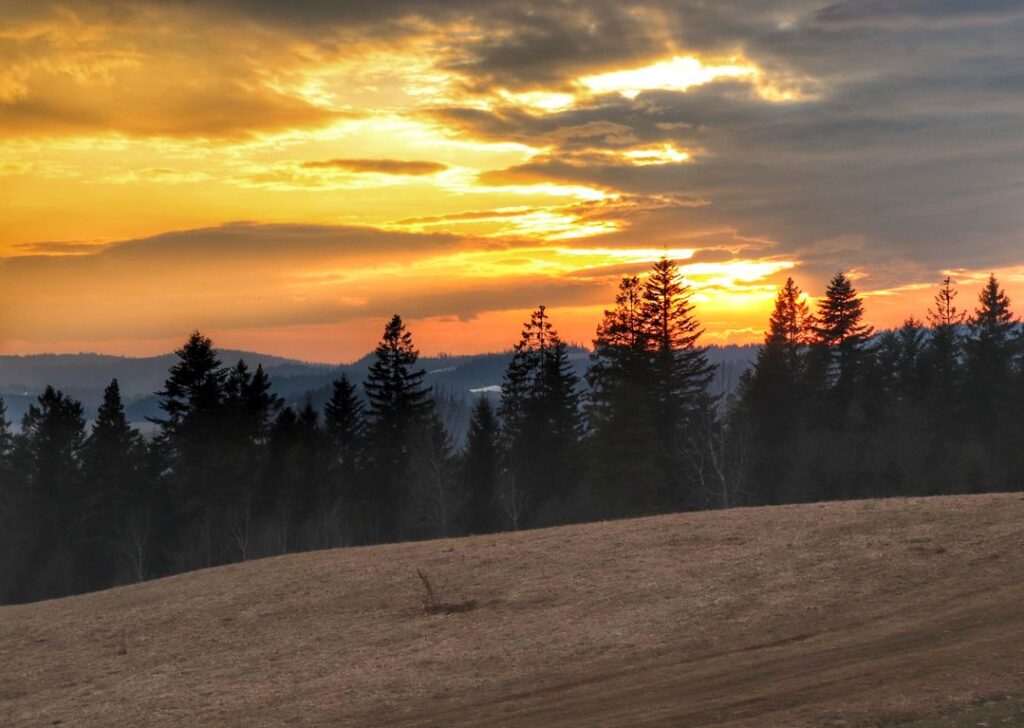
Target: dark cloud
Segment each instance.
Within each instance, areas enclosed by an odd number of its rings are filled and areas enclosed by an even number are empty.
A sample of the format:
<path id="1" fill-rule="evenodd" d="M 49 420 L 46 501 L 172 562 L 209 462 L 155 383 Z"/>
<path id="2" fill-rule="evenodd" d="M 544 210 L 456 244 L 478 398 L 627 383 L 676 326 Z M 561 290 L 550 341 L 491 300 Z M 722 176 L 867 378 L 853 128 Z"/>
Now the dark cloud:
<path id="1" fill-rule="evenodd" d="M 428 161 L 410 161 L 390 159 L 333 159 L 324 161 L 312 161 L 303 163 L 301 167 L 313 169 L 339 169 L 352 172 L 418 176 L 434 174 L 449 168 L 445 164 Z"/>

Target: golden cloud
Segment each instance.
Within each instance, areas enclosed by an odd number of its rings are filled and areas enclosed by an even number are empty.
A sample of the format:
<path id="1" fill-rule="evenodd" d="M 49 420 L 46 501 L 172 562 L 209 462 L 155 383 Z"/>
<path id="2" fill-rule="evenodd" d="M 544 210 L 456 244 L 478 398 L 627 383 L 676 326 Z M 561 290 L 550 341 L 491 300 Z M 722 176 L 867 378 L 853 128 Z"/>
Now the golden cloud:
<path id="1" fill-rule="evenodd" d="M 429 175 L 448 169 L 448 165 L 436 162 L 426 161 L 410 161 L 390 159 L 330 159 L 332 160 L 304 162 L 301 166 L 308 169 L 339 169 L 352 172 L 418 176 Z"/>

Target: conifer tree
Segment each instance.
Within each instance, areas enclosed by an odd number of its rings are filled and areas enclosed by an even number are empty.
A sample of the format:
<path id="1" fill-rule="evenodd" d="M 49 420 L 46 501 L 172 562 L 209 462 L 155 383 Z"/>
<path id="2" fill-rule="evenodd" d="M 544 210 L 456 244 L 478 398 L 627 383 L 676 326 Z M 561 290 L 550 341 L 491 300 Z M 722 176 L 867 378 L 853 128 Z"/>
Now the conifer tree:
<path id="1" fill-rule="evenodd" d="M 252 374 L 243 359 L 226 373 L 224 389 L 224 401 L 232 432 L 241 443 L 252 446 L 258 446 L 265 442 L 269 432 L 269 428 L 279 410 L 283 405 L 283 399 L 272 392 L 272 383 L 260 363 Z"/>
<path id="2" fill-rule="evenodd" d="M 963 339 L 961 329 L 966 319 L 966 313 L 958 308 L 955 303 L 958 292 L 953 286 L 950 278 L 946 277 L 939 291 L 934 298 L 934 305 L 928 310 L 928 319 L 931 329 L 931 335 L 927 348 L 928 367 L 930 371 L 927 382 L 934 416 L 939 416 L 939 410 L 944 411 L 948 414 L 957 404 L 954 400 L 958 389 L 961 370 L 960 366 L 963 349 Z"/>
<path id="3" fill-rule="evenodd" d="M 540 306 L 525 324 L 504 377 L 499 411 L 506 459 L 502 469 L 499 497 L 507 524 L 514 529 L 524 525 L 529 516 L 537 514 L 543 506 L 550 512 L 562 506 L 574 494 L 578 473 L 578 448 L 582 427 L 578 379 L 569 360 L 567 347 L 553 328 L 544 306 Z"/>
<path id="4" fill-rule="evenodd" d="M 979 304 L 969 322 L 969 335 L 964 344 L 966 356 L 966 400 L 969 404 L 973 422 L 987 438 L 1003 427 L 1002 417 L 1008 411 L 1002 394 L 1008 390 L 1019 347 L 1019 340 L 1016 334 L 1016 322 L 1010 307 L 1010 299 L 1001 287 L 994 275 L 990 275 L 979 297 Z"/>
<path id="5" fill-rule="evenodd" d="M 652 352 L 649 400 L 652 409 L 655 434 L 659 438 L 661 454 L 658 465 L 668 478 L 660 498 L 663 506 L 676 506 L 690 498 L 684 478 L 684 450 L 688 431 L 695 422 L 704 420 L 708 415 L 704 408 L 711 402 L 706 393 L 715 369 L 707 360 L 706 349 L 698 343 L 703 330 L 695 316 L 690 287 L 685 284 L 675 262 L 664 257 L 655 263 L 643 286 L 643 319 L 648 345 Z"/>
<path id="6" fill-rule="evenodd" d="M 500 427 L 494 407 L 486 396 L 479 396 L 473 408 L 468 428 L 466 444 L 462 462 L 462 480 L 469 499 L 467 506 L 466 529 L 471 534 L 489 533 L 497 530 L 499 524 L 495 504 L 498 481 L 500 453 L 499 446 Z"/>
<path id="7" fill-rule="evenodd" d="M 144 478 L 145 450 L 141 435 L 130 427 L 126 417 L 118 383 L 114 378 L 106 389 L 89 437 L 84 444 L 82 456 L 84 484 L 89 505 L 87 509 L 89 520 L 87 526 L 91 550 L 96 568 L 96 578 L 107 584 L 118 578 L 119 565 L 128 553 L 137 553 L 138 544 L 133 542 L 137 534 L 132 532 L 133 519 L 146 519 L 153 504 Z M 134 576 L 138 574 L 137 563 L 120 570 Z"/>
<path id="8" fill-rule="evenodd" d="M 895 379 L 898 395 L 901 399 L 917 401 L 922 397 L 926 383 L 927 353 L 928 337 L 923 323 L 912 316 L 905 320 L 899 329 L 895 332 L 898 356 L 896 360 Z"/>
<path id="9" fill-rule="evenodd" d="M 587 401 L 589 434 L 586 459 L 587 477 L 591 490 L 593 511 L 600 516 L 611 517 L 649 512 L 656 508 L 660 490 L 666 480 L 659 458 L 651 398 L 653 371 L 653 354 L 643 313 L 643 289 L 638 276 L 627 276 L 621 280 L 613 309 L 605 311 L 597 330 L 587 375 L 590 388 Z"/>
<path id="10" fill-rule="evenodd" d="M 76 593 L 89 588 L 88 573 L 82 561 L 82 548 L 86 541 L 85 524 L 90 505 L 82 487 L 81 458 L 85 435 L 84 411 L 81 403 L 65 395 L 48 385 L 35 404 L 30 406 L 24 416 L 17 446 L 22 452 L 14 457 L 23 469 L 27 493 L 24 515 L 34 527 L 34 533 L 25 533 L 32 541 L 29 550 L 30 560 L 22 565 L 26 570 L 21 574 L 22 598 L 34 599 Z"/>
<path id="11" fill-rule="evenodd" d="M 817 342 L 827 352 L 828 370 L 828 380 L 837 392 L 844 396 L 850 393 L 858 377 L 863 373 L 865 361 L 870 352 L 870 340 L 873 335 L 873 328 L 863 323 L 863 301 L 858 295 L 849 278 L 839 271 L 829 282 L 824 298 L 820 302 L 814 330 Z"/>
<path id="12" fill-rule="evenodd" d="M 397 538 L 398 515 L 405 509 L 405 498 L 401 488 L 408 463 L 410 428 L 428 415 L 431 409 L 430 388 L 424 385 L 425 370 L 417 368 L 418 352 L 413 345 L 412 337 L 397 313 L 386 325 L 382 339 L 377 347 L 364 387 L 368 401 L 369 485 L 367 495 L 370 531 L 369 536 L 373 541 Z"/>
<path id="13" fill-rule="evenodd" d="M 174 523 L 164 525 L 179 535 L 182 549 L 177 556 L 179 563 L 210 566 L 221 558 L 221 536 L 229 530 L 223 522 L 233 495 L 230 459 L 226 426 L 230 420 L 225 404 L 227 371 L 223 367 L 210 339 L 195 330 L 184 345 L 175 352 L 179 360 L 171 367 L 163 389 L 157 393 L 165 417 L 153 419 L 161 428 L 159 443 L 166 463 L 167 486 L 176 510 Z"/>
<path id="14" fill-rule="evenodd" d="M 752 467 L 758 474 L 757 482 L 763 502 L 776 503 L 785 499 L 789 472 L 793 465 L 795 443 L 802 425 L 803 401 L 805 397 L 803 356 L 813 336 L 813 320 L 802 293 L 791 277 L 778 292 L 765 336 L 752 368 L 741 380 L 737 406 L 732 413 L 734 427 L 740 427 L 741 420 L 754 428 L 757 445 L 752 452 Z"/>
<path id="15" fill-rule="evenodd" d="M 344 373 L 332 383 L 332 394 L 324 408 L 324 425 L 331 454 L 332 483 L 337 495 L 344 496 L 353 501 L 357 500 L 357 477 L 362 456 L 365 421 L 364 406 L 358 395 L 355 387 Z"/>

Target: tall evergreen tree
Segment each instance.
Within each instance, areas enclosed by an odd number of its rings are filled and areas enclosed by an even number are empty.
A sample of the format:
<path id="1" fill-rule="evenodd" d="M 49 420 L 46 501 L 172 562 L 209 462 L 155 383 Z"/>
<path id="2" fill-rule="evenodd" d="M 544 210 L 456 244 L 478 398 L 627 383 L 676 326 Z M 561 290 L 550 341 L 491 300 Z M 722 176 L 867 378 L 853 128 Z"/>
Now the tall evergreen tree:
<path id="1" fill-rule="evenodd" d="M 788 474 L 794 463 L 796 444 L 802 425 L 803 405 L 806 393 L 803 356 L 813 336 L 813 320 L 801 290 L 790 277 L 778 293 L 765 337 L 752 368 L 741 380 L 737 406 L 732 413 L 734 429 L 748 423 L 754 430 L 757 445 L 751 455 L 751 467 L 758 475 L 759 496 L 766 503 L 776 503 L 788 498 L 797 498 L 802 495 L 793 491 Z"/>
<path id="2" fill-rule="evenodd" d="M 1016 322 L 1010 307 L 1010 299 L 1000 285 L 994 275 L 990 276 L 979 296 L 979 304 L 969 322 L 969 335 L 964 343 L 966 379 L 964 388 L 967 418 L 975 437 L 976 455 L 969 464 L 964 464 L 961 478 L 972 481 L 972 488 L 992 487 L 1005 481 L 1008 473 L 996 464 L 1003 461 L 997 453 L 1016 448 L 1017 444 L 1010 436 L 1013 408 L 1007 393 L 1011 391 L 1016 358 L 1020 348 Z"/>
<path id="3" fill-rule="evenodd" d="M 354 503 L 358 501 L 357 478 L 361 462 L 366 422 L 363 402 L 359 398 L 355 387 L 344 373 L 332 383 L 332 394 L 324 408 L 324 424 L 331 455 L 332 484 L 337 496 L 344 497 Z"/>
<path id="4" fill-rule="evenodd" d="M 169 490 L 177 511 L 173 522 L 161 524 L 179 535 L 182 548 L 177 557 L 182 565 L 211 565 L 222 558 L 220 536 L 228 530 L 223 521 L 231 501 L 231 463 L 225 441 L 230 442 L 225 427 L 229 420 L 225 403 L 228 372 L 223 367 L 210 339 L 195 330 L 184 345 L 175 352 L 178 360 L 171 368 L 163 389 L 157 393 L 165 417 L 152 419 L 161 427 L 160 444 L 166 463 Z"/>
<path id="5" fill-rule="evenodd" d="M 929 334 L 924 354 L 922 429 L 926 430 L 922 439 L 927 443 L 929 465 L 924 474 L 929 480 L 928 493 L 949 493 L 959 489 L 960 474 L 957 465 L 957 454 L 963 440 L 964 403 L 962 399 L 964 326 L 967 314 L 955 304 L 958 293 L 950 278 L 946 276 L 928 311 Z"/>
<path id="6" fill-rule="evenodd" d="M 560 518 L 556 511 L 566 512 L 568 501 L 574 496 L 578 479 L 578 450 L 582 427 L 578 379 L 569 360 L 567 347 L 552 326 L 544 306 L 540 306 L 525 324 L 504 377 L 499 412 L 506 458 L 500 479 L 499 498 L 507 525 L 513 528 L 522 527 L 531 518 L 550 520 Z"/>
<path id="7" fill-rule="evenodd" d="M 369 537 L 373 540 L 385 540 L 397 537 L 398 517 L 406 506 L 402 485 L 408 461 L 410 428 L 427 416 L 431 409 L 430 388 L 424 385 L 425 370 L 417 367 L 419 354 L 401 318 L 396 313 L 386 326 L 382 339 L 375 351 L 374 358 L 364 385 L 369 405 L 368 431 L 369 463 L 367 500 L 370 530 Z"/>
<path id="8" fill-rule="evenodd" d="M 118 382 L 115 378 L 106 389 L 90 434 L 84 445 L 82 455 L 84 484 L 89 505 L 87 509 L 89 520 L 87 527 L 96 579 L 106 584 L 122 578 L 130 578 L 139 576 L 139 565 L 133 557 L 138 555 L 140 547 L 148 551 L 149 544 L 137 544 L 139 519 L 147 519 L 153 505 L 145 477 L 145 447 L 141 435 L 130 426 L 126 418 Z"/>
<path id="9" fill-rule="evenodd" d="M 653 373 L 653 349 L 645 323 L 642 286 L 638 277 L 629 275 L 621 280 L 613 309 L 605 311 L 597 330 L 587 375 L 590 387 L 587 403 L 589 433 L 586 459 L 587 477 L 591 490 L 592 511 L 600 516 L 611 517 L 650 512 L 657 507 L 660 491 L 667 478 L 659 456 L 651 396 Z"/>
<path id="10" fill-rule="evenodd" d="M 691 501 L 690 489 L 682 475 L 685 471 L 685 452 L 693 424 L 707 417 L 706 407 L 710 402 L 707 391 L 715 370 L 708 360 L 705 347 L 698 343 L 703 330 L 695 316 L 691 288 L 684 283 L 676 262 L 664 257 L 655 263 L 643 286 L 643 320 L 648 343 L 652 353 L 649 400 L 652 408 L 655 433 L 660 442 L 661 454 L 659 465 L 668 478 L 660 498 L 663 508 Z"/>
<path id="11" fill-rule="evenodd" d="M 820 301 L 814 329 L 817 343 L 828 352 L 828 378 L 835 390 L 843 396 L 849 395 L 856 383 L 857 377 L 863 373 L 866 358 L 870 352 L 870 340 L 874 333 L 873 328 L 863 322 L 863 301 L 858 295 L 849 278 L 840 271 L 829 281 L 824 298 Z"/>
<path id="12" fill-rule="evenodd" d="M 26 495 L 24 515 L 33 526 L 33 533 L 25 533 L 31 542 L 19 581 L 22 591 L 19 598 L 26 599 L 60 596 L 90 589 L 89 575 L 82 558 L 87 537 L 85 527 L 91 506 L 82 487 L 81 458 L 85 435 L 84 411 L 81 403 L 48 386 L 24 415 L 15 455 L 19 468 L 24 468 Z"/>
<path id="13" fill-rule="evenodd" d="M 464 488 L 469 495 L 467 508 L 466 529 L 471 534 L 489 533 L 498 529 L 499 523 L 495 500 L 497 492 L 500 457 L 500 427 L 495 409 L 486 396 L 479 396 L 473 408 L 468 428 L 465 448 L 462 460 L 462 477 Z"/>

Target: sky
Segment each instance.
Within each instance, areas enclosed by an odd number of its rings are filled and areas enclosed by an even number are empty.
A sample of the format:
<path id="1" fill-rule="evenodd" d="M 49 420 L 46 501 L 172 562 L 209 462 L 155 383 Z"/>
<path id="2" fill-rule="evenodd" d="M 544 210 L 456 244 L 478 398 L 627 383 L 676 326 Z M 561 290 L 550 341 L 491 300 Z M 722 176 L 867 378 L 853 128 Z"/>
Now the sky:
<path id="1" fill-rule="evenodd" d="M 424 353 L 493 351 L 509 348 L 531 309 L 544 303 L 563 339 L 588 345 L 621 276 L 645 271 L 662 254 L 678 259 L 710 344 L 759 341 L 777 288 L 790 275 L 814 298 L 837 270 L 847 271 L 866 298 L 867 317 L 879 328 L 924 315 L 939 281 L 949 274 L 961 290 L 960 305 L 971 310 L 984 278 L 993 271 L 1016 301 L 1024 297 L 1024 0 L 698 1 L 334 0 L 162 0 L 0 1 L 0 353 L 93 351 L 133 355 L 165 353 L 198 327 L 221 345 L 320 361 L 347 361 L 372 349 L 389 315 L 400 312 Z"/>

